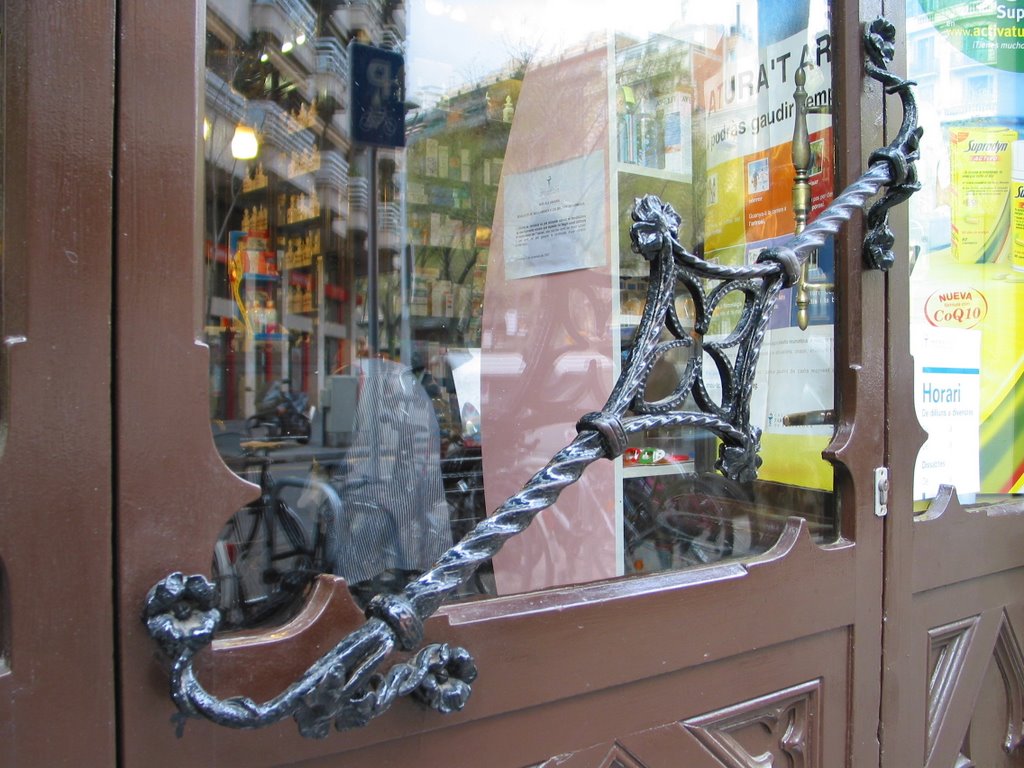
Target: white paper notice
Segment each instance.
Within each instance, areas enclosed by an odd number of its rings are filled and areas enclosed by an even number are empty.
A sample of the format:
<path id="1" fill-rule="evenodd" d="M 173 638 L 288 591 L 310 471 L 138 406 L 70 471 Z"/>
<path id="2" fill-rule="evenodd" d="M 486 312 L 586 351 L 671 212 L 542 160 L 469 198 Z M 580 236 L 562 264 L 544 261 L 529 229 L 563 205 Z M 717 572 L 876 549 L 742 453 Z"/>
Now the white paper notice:
<path id="1" fill-rule="evenodd" d="M 565 271 L 603 266 L 606 262 L 605 232 L 607 224 L 606 203 L 605 160 L 603 151 L 552 166 L 520 174 L 506 174 L 504 178 L 504 235 L 503 242 L 507 279 L 517 279 Z"/>
<path id="2" fill-rule="evenodd" d="M 915 400 L 919 421 L 929 436 L 917 457 L 914 480 L 914 499 L 934 499 L 940 484 L 953 484 L 960 494 L 978 492 L 980 488 L 979 454 L 981 331 L 941 328 L 915 328 L 912 337 L 912 350 L 915 360 Z"/>
<path id="3" fill-rule="evenodd" d="M 834 407 L 834 327 L 830 325 L 811 326 L 805 331 L 792 327 L 769 330 L 762 343 L 750 400 L 750 422 L 768 434 L 795 435 L 830 435 L 835 430 L 832 422 L 823 417 Z M 721 381 L 713 371 L 712 363 L 706 358 L 705 386 L 715 403 L 721 403 Z M 803 420 L 795 424 L 787 424 L 787 418 L 805 416 Z M 707 336 L 708 340 L 720 341 L 725 337 Z"/>
<path id="4" fill-rule="evenodd" d="M 751 421 L 769 434 L 794 435 L 831 435 L 834 430 L 832 419 L 825 414 L 834 408 L 834 327 L 830 325 L 810 326 L 805 332 L 795 327 L 774 329 L 768 332 L 762 345 L 751 402 Z"/>
<path id="5" fill-rule="evenodd" d="M 480 378 L 481 374 L 481 348 L 466 348 L 464 349 L 450 349 L 448 355 L 449 364 L 451 368 L 462 420 L 465 428 L 467 421 L 471 420 L 479 427 L 482 403 Z"/>

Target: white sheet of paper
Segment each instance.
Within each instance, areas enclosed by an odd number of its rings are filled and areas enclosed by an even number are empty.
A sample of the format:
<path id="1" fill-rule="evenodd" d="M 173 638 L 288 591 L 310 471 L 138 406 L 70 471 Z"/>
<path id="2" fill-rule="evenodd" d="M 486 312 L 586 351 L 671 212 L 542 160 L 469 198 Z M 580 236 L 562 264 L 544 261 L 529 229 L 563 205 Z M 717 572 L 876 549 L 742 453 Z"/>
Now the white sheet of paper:
<path id="1" fill-rule="evenodd" d="M 981 338 L 981 331 L 932 327 L 915 327 L 912 332 L 911 345 L 915 363 L 915 403 L 920 423 L 928 433 L 928 439 L 918 454 L 914 478 L 914 499 L 934 499 L 940 484 L 954 484 L 961 495 L 980 491 L 979 453 Z"/>
<path id="2" fill-rule="evenodd" d="M 503 242 L 507 279 L 519 279 L 552 273 L 603 266 L 606 262 L 606 205 L 605 152 L 596 152 L 589 155 L 521 174 L 506 174 L 504 178 L 504 233 Z"/>

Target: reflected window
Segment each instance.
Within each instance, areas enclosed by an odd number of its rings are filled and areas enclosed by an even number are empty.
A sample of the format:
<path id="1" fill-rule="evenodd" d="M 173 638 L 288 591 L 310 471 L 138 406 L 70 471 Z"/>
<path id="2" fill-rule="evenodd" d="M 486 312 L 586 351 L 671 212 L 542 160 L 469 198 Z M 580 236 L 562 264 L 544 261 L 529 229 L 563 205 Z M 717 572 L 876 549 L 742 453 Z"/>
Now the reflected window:
<path id="1" fill-rule="evenodd" d="M 682 214 L 682 244 L 722 264 L 746 264 L 812 219 L 832 199 L 831 37 L 826 3 L 771 0 L 681 12 L 676 3 L 644 9 L 566 1 L 525 6 L 484 0 L 454 6 L 426 1 L 207 0 L 204 144 L 206 334 L 210 350 L 210 412 L 215 441 L 227 464 L 258 487 L 258 498 L 226 522 L 213 556 L 226 621 L 235 628 L 280 621 L 296 609 L 317 572 L 344 575 L 357 601 L 404 587 L 571 441 L 579 416 L 602 407 L 630 347 L 647 291 L 647 265 L 629 249 L 629 212 L 635 198 L 656 193 Z M 802 515 L 819 541 L 837 535 L 831 467 L 820 458 L 834 424 L 834 247 L 829 243 L 810 262 L 801 293 L 784 291 L 765 339 L 749 408 L 762 433 L 763 467 L 756 483 L 732 484 L 714 470 L 717 442 L 698 430 L 664 429 L 637 435 L 623 459 L 589 471 L 581 482 L 470 580 L 456 597 L 468 599 L 701 564 L 762 553 L 776 541 L 788 515 Z M 721 360 L 736 361 L 727 340 L 743 313 L 743 295 L 726 295 L 713 313 L 710 340 L 722 344 L 722 359 L 691 348 L 663 358 L 652 378 L 647 399 L 670 394 L 695 353 L 705 357 L 707 399 L 722 401 Z M 694 306 L 683 296 L 675 312 L 693 328 Z"/>

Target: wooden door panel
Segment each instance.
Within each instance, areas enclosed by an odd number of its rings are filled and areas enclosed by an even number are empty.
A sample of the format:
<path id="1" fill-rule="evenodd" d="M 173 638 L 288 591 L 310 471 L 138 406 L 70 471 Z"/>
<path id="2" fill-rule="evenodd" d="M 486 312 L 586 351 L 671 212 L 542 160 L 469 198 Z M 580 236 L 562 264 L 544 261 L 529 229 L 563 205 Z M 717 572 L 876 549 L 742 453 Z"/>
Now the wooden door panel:
<path id="1" fill-rule="evenodd" d="M 1021 567 L 1021 526 L 1024 519 L 1024 500 L 1015 500 L 986 506 L 978 511 L 966 510 L 957 499 L 955 489 L 950 486 L 942 486 L 926 513 L 914 521 L 914 550 L 933 553 L 935 557 L 913 558 L 913 592 L 918 593 L 943 585 L 967 581 L 988 574 Z"/>
<path id="2" fill-rule="evenodd" d="M 2 204 L 0 239 L 0 453 L 0 765 L 81 765 L 83 753 L 97 764 L 115 764 L 115 710 L 111 583 L 113 576 L 110 375 L 110 352 L 114 6 L 107 2 L 3 3 Z"/>
<path id="3" fill-rule="evenodd" d="M 898 672 L 900 693 L 889 712 L 889 732 L 898 713 L 900 742 L 885 747 L 886 759 L 899 766 L 1024 766 L 1024 659 L 1019 638 L 1024 625 L 1024 557 L 1024 517 L 1020 503 L 998 505 L 988 510 L 969 511 L 960 505 L 953 490 L 947 486 L 932 503 L 930 510 L 912 523 L 913 548 L 911 552 L 907 612 L 892 628 L 901 633 L 905 655 Z"/>
<path id="4" fill-rule="evenodd" d="M 138 728 L 146 720 L 147 745 L 163 744 L 156 759 L 176 766 L 183 749 L 198 748 L 218 765 L 279 765 L 283 743 L 290 759 L 348 753 L 356 766 L 365 758 L 362 750 L 400 738 L 470 740 L 482 722 L 542 718 L 547 706 L 570 707 L 575 696 L 585 700 L 602 690 L 608 703 L 600 707 L 612 717 L 599 731 L 592 713 L 582 733 L 555 732 L 552 755 L 616 735 L 617 726 L 634 720 L 639 731 L 663 724 L 664 706 L 620 689 L 635 679 L 651 678 L 674 691 L 675 709 L 698 704 L 683 734 L 689 750 L 733 738 L 734 719 L 751 710 L 766 722 L 781 705 L 771 694 L 829 675 L 836 692 L 846 690 L 845 639 L 823 647 L 799 638 L 852 634 L 857 605 L 844 587 L 856 550 L 851 544 L 822 549 L 811 542 L 804 522 L 795 518 L 777 547 L 760 560 L 629 580 L 451 606 L 427 623 L 426 642 L 445 642 L 470 649 L 481 673 L 466 711 L 445 717 L 402 700 L 387 715 L 361 730 L 333 735 L 321 742 L 299 739 L 294 723 L 286 721 L 259 732 L 234 732 L 199 721 L 190 721 L 181 740 L 174 739 L 173 706 L 161 685 L 140 701 L 133 718 Z M 255 645 L 241 636 L 217 644 L 200 677 L 221 695 L 249 695 L 264 701 L 293 681 L 285 670 L 296 670 L 325 652 L 327 638 L 340 638 L 362 619 L 352 606 L 339 609 L 350 597 L 335 584 L 329 608 L 312 599 L 309 610 L 278 632 L 270 643 L 264 638 Z M 807 666 L 778 680 L 776 671 L 755 673 L 754 648 L 777 647 L 779 656 L 807 657 Z M 695 691 L 717 688 L 734 697 L 705 702 Z M 516 765 L 515 751 L 497 751 L 493 765 Z M 673 673 L 687 670 L 690 678 L 698 671 L 699 684 Z M 835 724 L 848 721 L 837 713 Z M 816 692 L 807 695 L 819 706 Z"/>
<path id="5" fill-rule="evenodd" d="M 950 585 L 918 597 L 915 613 L 921 617 L 919 626 L 929 639 L 930 651 L 928 659 L 925 758 L 926 766 L 952 765 L 960 754 L 974 759 L 979 752 L 988 756 L 976 765 L 998 765 L 991 761 L 995 753 L 1012 765 L 1024 764 L 1024 753 L 1021 749 L 1024 708 L 1024 665 L 1019 638 L 1024 609 L 1020 596 L 1024 580 L 1024 571 L 1017 570 Z M 966 616 L 950 621 L 949 617 L 966 612 Z"/>
<path id="6" fill-rule="evenodd" d="M 697 768 L 755 768 L 762 765 L 825 766 L 844 765 L 849 711 L 844 692 L 850 679 L 843 657 L 850 638 L 848 627 L 789 644 L 759 651 L 514 713 L 506 720 L 491 718 L 426 734 L 416 739 L 417 757 L 425 765 L 481 766 L 492 765 L 591 768 L 598 766 L 693 766 Z M 405 747 L 398 742 L 385 742 L 352 755 L 343 755 L 311 765 L 402 764 Z M 751 698 L 736 696 L 742 690 Z"/>

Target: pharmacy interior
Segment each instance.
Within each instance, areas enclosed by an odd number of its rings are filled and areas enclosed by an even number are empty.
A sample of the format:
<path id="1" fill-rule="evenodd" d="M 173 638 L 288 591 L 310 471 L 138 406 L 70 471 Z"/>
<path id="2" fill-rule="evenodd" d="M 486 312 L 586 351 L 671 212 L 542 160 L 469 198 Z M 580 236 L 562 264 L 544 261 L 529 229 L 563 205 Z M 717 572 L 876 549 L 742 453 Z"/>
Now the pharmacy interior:
<path id="1" fill-rule="evenodd" d="M 236 628 L 285 620 L 316 571 L 344 575 L 357 599 L 402 589 L 573 437 L 576 416 L 599 409 L 621 368 L 645 305 L 648 267 L 630 247 L 631 210 L 637 197 L 655 193 L 681 214 L 680 242 L 716 264 L 744 265 L 809 222 L 835 197 L 831 20 L 825 0 L 739 2 L 715 7 L 666 1 L 637 14 L 626 4 L 266 0 L 208 0 L 202 131 L 204 339 L 210 350 L 210 428 L 225 463 L 263 489 L 263 497 L 228 521 L 211 556 L 227 623 Z M 1019 141 L 1022 55 L 1010 33 L 1021 21 L 971 3 L 909 0 L 905 19 L 910 77 L 918 82 L 925 139 L 910 219 L 911 326 L 918 418 L 931 437 L 919 457 L 914 489 L 923 510 L 942 484 L 954 483 L 965 502 L 1020 492 L 1024 481 L 1024 341 L 1017 311 L 1024 297 L 1024 139 Z M 795 287 L 782 293 L 766 332 L 748 407 L 761 432 L 758 480 L 739 484 L 715 472 L 717 440 L 696 428 L 681 427 L 636 434 L 622 458 L 589 473 L 552 514 L 541 517 L 463 587 L 463 600 L 694 566 L 763 553 L 777 543 L 789 515 L 802 516 L 814 541 L 830 543 L 841 535 L 832 466 L 821 457 L 836 429 L 836 254 L 831 241 L 814 253 Z M 696 397 L 717 402 L 736 354 L 727 341 L 746 310 L 742 291 L 720 296 L 707 336 L 725 342 L 717 350 L 670 343 L 651 376 L 647 400 L 668 396 L 701 357 L 705 374 Z M 287 546 L 289 525 L 309 531 L 332 492 L 341 500 L 346 529 L 324 557 Z M 287 507 L 271 525 L 256 513 L 269 500 Z M 680 325 L 693 327 L 693 302 L 677 300 Z M 253 545 L 278 525 L 276 546 Z"/>

